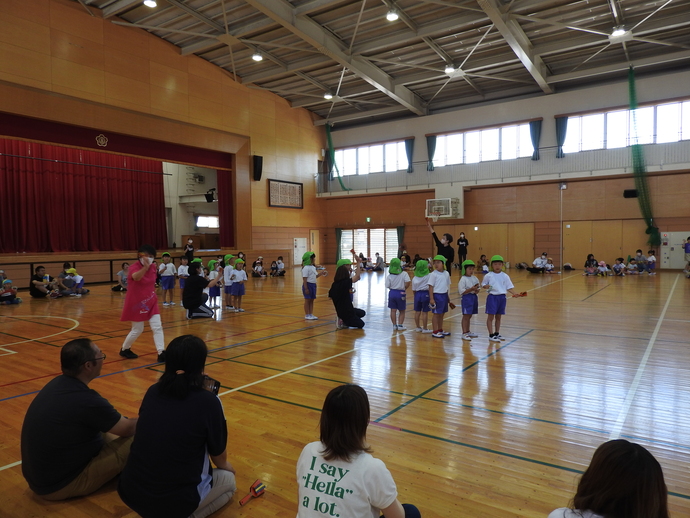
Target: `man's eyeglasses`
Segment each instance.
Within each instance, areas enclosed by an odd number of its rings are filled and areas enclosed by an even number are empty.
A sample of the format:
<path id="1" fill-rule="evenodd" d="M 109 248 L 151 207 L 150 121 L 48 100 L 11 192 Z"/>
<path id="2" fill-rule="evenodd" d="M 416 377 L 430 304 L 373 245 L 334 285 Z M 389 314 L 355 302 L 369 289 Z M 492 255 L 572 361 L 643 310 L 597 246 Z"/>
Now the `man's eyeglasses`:
<path id="1" fill-rule="evenodd" d="M 83 363 L 87 363 L 91 361 L 105 360 L 106 359 L 106 355 L 104 352 L 102 357 L 94 358 L 87 360 Z"/>

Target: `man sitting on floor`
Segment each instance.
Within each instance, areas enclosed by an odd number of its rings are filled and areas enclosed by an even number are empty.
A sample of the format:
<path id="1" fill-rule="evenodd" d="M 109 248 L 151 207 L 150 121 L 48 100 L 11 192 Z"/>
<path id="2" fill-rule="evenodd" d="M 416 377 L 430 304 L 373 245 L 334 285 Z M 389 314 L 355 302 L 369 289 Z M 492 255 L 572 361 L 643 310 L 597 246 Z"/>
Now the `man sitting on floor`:
<path id="1" fill-rule="evenodd" d="M 60 500 L 92 493 L 121 472 L 125 465 L 136 428 L 137 418 L 128 419 L 115 410 L 109 402 L 88 386 L 91 381 L 100 375 L 105 357 L 96 344 L 84 337 L 69 342 L 61 349 L 60 358 L 63 374 L 50 381 L 38 394 L 28 408 L 23 424 L 21 436 L 22 471 L 31 489 L 46 500 Z M 106 432 L 120 437 L 105 436 Z"/>

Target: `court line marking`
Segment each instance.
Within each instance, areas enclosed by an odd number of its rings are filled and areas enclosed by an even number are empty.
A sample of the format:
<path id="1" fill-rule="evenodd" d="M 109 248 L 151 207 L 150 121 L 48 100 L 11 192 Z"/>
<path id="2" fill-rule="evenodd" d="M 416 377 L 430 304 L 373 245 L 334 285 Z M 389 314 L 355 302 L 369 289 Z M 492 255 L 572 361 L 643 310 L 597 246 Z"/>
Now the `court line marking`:
<path id="1" fill-rule="evenodd" d="M 632 383 L 629 389 L 619 415 L 609 437 L 609 440 L 618 439 L 627 418 L 629 410 L 638 388 L 648 360 L 654 346 L 666 313 L 680 276 L 677 274 L 676 278 L 667 298 L 666 302 L 655 327 L 645 352 L 641 360 Z"/>
<path id="2" fill-rule="evenodd" d="M 79 321 L 67 317 L 51 316 L 47 316 L 43 318 L 53 318 L 67 320 L 74 322 L 74 326 L 68 329 L 49 335 L 32 339 L 25 340 L 11 343 L 0 346 L 0 350 L 5 351 L 5 353 L 0 355 L 1 356 L 12 354 L 16 354 L 18 351 L 12 351 L 4 348 L 7 347 L 12 346 L 24 343 L 42 340 L 63 334 L 71 331 L 75 329 L 80 325 Z M 9 318 L 36 318 L 36 315 L 26 316 L 11 316 L 3 316 Z"/>
<path id="3" fill-rule="evenodd" d="M 8 464 L 4 466 L 0 467 L 0 471 L 2 471 L 16 466 L 21 464 L 22 462 L 21 460 L 13 463 Z"/>

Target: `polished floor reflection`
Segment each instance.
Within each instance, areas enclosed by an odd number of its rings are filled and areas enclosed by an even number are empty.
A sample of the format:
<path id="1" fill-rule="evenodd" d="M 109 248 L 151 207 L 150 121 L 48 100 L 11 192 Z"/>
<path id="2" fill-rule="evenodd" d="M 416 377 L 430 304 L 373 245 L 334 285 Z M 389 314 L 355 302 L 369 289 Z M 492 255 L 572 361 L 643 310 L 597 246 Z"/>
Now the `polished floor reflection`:
<path id="1" fill-rule="evenodd" d="M 385 273 L 366 273 L 356 287 L 355 304 L 367 311 L 365 329 L 335 331 L 334 310 L 326 295 L 332 277 L 320 279 L 315 311 L 320 320 L 304 321 L 298 269 L 283 278 L 249 279 L 243 314 L 219 310 L 214 320 L 187 321 L 180 306 L 161 308 L 167 343 L 179 334 L 194 333 L 205 339 L 210 350 L 207 373 L 222 382 L 221 394 L 230 433 L 228 453 L 238 472 L 239 493 L 260 477 L 268 486 L 265 495 L 240 508 L 235 500 L 215 516 L 295 517 L 297 506 L 295 463 L 304 444 L 317 439 L 319 412 L 325 394 L 338 383 L 360 383 L 368 392 L 372 408 L 372 424 L 367 435 L 376 455 L 385 461 L 396 480 L 401 501 L 414 502 L 426 517 L 538 517 L 569 503 L 579 474 L 587 465 L 596 446 L 612 437 L 621 437 L 642 444 L 656 456 L 664 469 L 673 517 L 690 516 L 690 358 L 688 354 L 690 281 L 672 271 L 650 277 L 588 278 L 578 272 L 546 276 L 509 271 L 518 291 L 528 291 L 528 297 L 509 300 L 501 331 L 505 342 L 489 343 L 482 308 L 471 324 L 480 337 L 468 342 L 461 341 L 459 308 L 447 315 L 447 328 L 454 334 L 441 340 L 414 332 L 412 305 L 406 315 L 407 332 L 393 332 L 386 306 Z M 160 372 L 149 328 L 133 347 L 141 358 L 127 361 L 116 355 L 130 325 L 119 321 L 123 295 L 99 285 L 86 298 L 62 300 L 27 300 L 19 306 L 0 306 L 0 408 L 3 436 L 0 452 L 0 516 L 135 516 L 119 499 L 112 483 L 90 497 L 59 503 L 44 503 L 31 496 L 21 475 L 19 437 L 23 416 L 35 393 L 59 371 L 59 347 L 73 337 L 90 336 L 108 356 L 101 377 L 91 384 L 125 414 L 136 415 L 143 394 Z"/>

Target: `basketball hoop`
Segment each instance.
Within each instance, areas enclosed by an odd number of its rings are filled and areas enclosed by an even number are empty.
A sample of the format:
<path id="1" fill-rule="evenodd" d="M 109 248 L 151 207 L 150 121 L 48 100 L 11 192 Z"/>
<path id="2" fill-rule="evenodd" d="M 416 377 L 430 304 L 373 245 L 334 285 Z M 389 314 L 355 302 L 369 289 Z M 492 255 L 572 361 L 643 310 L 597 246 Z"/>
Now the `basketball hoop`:
<path id="1" fill-rule="evenodd" d="M 441 212 L 431 212 L 429 215 L 429 217 L 434 223 L 437 222 L 441 214 L 439 213 Z"/>

